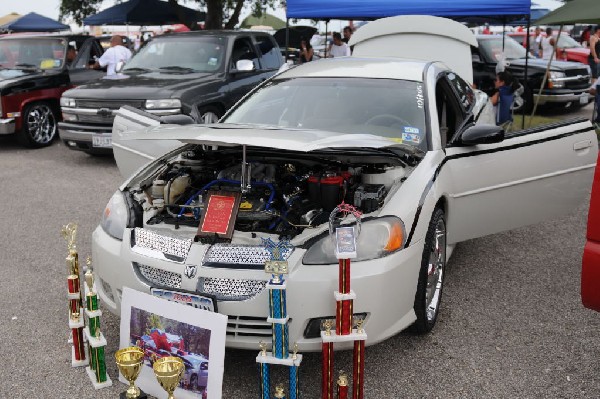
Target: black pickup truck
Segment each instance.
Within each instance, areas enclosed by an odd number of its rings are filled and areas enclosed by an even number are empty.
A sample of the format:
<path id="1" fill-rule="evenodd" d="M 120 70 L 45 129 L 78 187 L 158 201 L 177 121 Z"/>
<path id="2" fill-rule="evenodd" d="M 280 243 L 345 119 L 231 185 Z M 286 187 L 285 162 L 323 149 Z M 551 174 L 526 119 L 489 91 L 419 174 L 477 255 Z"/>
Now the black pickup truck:
<path id="1" fill-rule="evenodd" d="M 156 37 L 139 51 L 123 68 L 120 73 L 65 92 L 61 99 L 63 122 L 59 123 L 60 136 L 68 148 L 93 153 L 110 153 L 112 149 L 111 131 L 115 112 L 122 106 L 127 105 L 158 115 L 189 115 L 198 123 L 215 123 L 236 102 L 257 85 L 276 73 L 284 61 L 276 42 L 270 35 L 260 32 L 238 31 L 202 31 L 171 34 Z"/>
<path id="2" fill-rule="evenodd" d="M 87 65 L 102 54 L 103 50 L 98 39 L 90 36 L 66 34 L 29 34 L 4 35 L 0 37 L 0 135 L 16 134 L 19 141 L 30 147 L 42 147 L 50 145 L 57 135 L 57 123 L 60 117 L 59 100 L 63 92 L 73 87 L 100 78 L 104 72 L 87 69 Z"/>
<path id="3" fill-rule="evenodd" d="M 509 65 L 505 68 L 524 85 L 525 91 L 523 97 L 525 101 L 524 105 L 528 111 L 532 107 L 534 99 L 539 98 L 539 105 L 555 104 L 566 107 L 575 107 L 587 104 L 591 99 L 588 93 L 591 83 L 591 74 L 588 66 L 577 62 L 553 61 L 547 80 L 540 96 L 539 91 L 547 68 L 548 60 L 538 59 L 531 56 L 528 61 L 528 78 L 525 80 L 525 63 L 527 52 L 519 43 L 507 35 L 504 42 L 504 56 Z M 472 54 L 474 77 L 474 83 L 479 89 L 489 94 L 494 93 L 494 85 L 497 64 L 503 52 L 503 38 L 499 35 L 478 35 L 477 40 L 480 48 L 472 48 Z"/>

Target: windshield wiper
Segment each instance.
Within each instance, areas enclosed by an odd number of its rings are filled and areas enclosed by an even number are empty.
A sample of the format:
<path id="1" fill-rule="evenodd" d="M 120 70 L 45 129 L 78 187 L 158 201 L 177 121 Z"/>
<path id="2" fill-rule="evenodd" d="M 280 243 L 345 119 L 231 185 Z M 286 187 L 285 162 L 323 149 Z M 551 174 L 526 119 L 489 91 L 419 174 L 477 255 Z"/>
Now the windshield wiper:
<path id="1" fill-rule="evenodd" d="M 192 68 L 173 65 L 174 66 L 170 66 L 160 67 L 159 70 L 165 70 L 169 71 L 170 70 L 180 72 L 196 72 L 196 70 Z"/>
<path id="2" fill-rule="evenodd" d="M 150 69 L 138 67 L 130 67 L 132 68 L 127 68 L 122 71 L 124 72 L 149 72 L 150 70 Z"/>
<path id="3" fill-rule="evenodd" d="M 37 69 L 37 66 L 32 64 L 23 63 L 20 63 L 15 65 L 15 67 L 19 68 L 18 67 L 30 69 Z"/>

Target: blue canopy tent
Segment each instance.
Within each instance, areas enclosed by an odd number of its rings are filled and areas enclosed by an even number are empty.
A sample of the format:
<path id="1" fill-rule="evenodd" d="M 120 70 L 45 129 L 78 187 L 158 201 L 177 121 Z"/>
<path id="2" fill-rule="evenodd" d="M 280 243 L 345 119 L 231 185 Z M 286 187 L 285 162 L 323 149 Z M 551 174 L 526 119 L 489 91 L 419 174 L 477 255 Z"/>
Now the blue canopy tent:
<path id="1" fill-rule="evenodd" d="M 31 12 L 4 25 L 0 26 L 0 31 L 19 32 L 46 32 L 66 30 L 70 30 L 69 26 L 52 19 L 33 12 Z"/>
<path id="2" fill-rule="evenodd" d="M 165 1 L 157 0 L 131 0 L 116 5 L 84 19 L 83 24 L 88 25 L 163 25 L 179 23 L 189 24 L 204 20 L 205 18 L 205 13 L 182 6 L 178 5 L 174 6 Z"/>

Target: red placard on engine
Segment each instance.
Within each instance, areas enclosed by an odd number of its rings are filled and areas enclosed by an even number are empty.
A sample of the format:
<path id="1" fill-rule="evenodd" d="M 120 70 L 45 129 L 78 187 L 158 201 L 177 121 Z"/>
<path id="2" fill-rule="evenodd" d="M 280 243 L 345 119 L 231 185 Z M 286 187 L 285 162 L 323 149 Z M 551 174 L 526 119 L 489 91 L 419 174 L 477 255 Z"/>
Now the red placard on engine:
<path id="1" fill-rule="evenodd" d="M 202 215 L 197 235 L 200 236 L 213 236 L 217 234 L 219 238 L 225 238 L 229 239 L 233 236 L 234 227 L 239 207 L 241 196 L 240 192 L 209 192 L 205 205 L 205 209 Z"/>

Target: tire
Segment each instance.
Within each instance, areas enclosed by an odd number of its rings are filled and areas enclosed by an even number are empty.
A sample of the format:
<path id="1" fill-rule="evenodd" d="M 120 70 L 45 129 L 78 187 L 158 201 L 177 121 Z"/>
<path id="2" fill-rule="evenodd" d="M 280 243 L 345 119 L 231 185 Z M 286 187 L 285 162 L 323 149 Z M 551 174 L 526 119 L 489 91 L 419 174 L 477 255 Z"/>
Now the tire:
<path id="1" fill-rule="evenodd" d="M 441 301 L 446 265 L 446 227 L 444 211 L 440 208 L 436 208 L 433 213 L 426 235 L 425 242 L 414 305 L 414 309 L 417 319 L 411 327 L 412 331 L 419 334 L 424 334 L 430 332 L 433 328 L 436 322 L 439 312 Z"/>
<path id="2" fill-rule="evenodd" d="M 56 112 L 50 103 L 44 102 L 35 102 L 25 106 L 22 115 L 22 127 L 19 136 L 19 140 L 25 145 L 29 147 L 36 148 L 45 147 L 51 145 L 58 132 L 57 117 Z"/>
<path id="3" fill-rule="evenodd" d="M 193 374 L 190 379 L 190 384 L 189 388 L 192 390 L 196 390 L 199 391 L 200 389 L 200 387 L 198 385 L 198 379 L 196 374 Z"/>
<path id="4" fill-rule="evenodd" d="M 213 123 L 217 123 L 220 118 L 221 118 L 222 114 L 221 110 L 215 106 L 207 106 L 199 109 L 198 114 L 199 112 L 199 123 L 204 124 Z"/>

